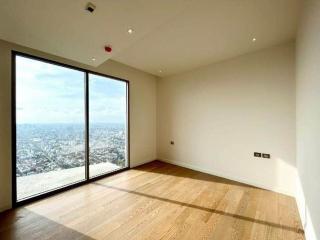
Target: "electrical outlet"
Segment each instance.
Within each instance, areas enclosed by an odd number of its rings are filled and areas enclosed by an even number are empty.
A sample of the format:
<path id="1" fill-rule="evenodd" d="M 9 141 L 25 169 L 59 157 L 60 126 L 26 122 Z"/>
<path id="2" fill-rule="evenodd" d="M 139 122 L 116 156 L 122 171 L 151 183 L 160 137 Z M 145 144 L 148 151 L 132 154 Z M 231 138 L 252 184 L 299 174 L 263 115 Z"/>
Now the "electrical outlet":
<path id="1" fill-rule="evenodd" d="M 261 153 L 257 152 L 254 152 L 254 157 L 261 157 Z"/>
<path id="2" fill-rule="evenodd" d="M 270 159 L 271 158 L 270 154 L 262 153 L 262 157 L 265 158 L 269 158 Z"/>

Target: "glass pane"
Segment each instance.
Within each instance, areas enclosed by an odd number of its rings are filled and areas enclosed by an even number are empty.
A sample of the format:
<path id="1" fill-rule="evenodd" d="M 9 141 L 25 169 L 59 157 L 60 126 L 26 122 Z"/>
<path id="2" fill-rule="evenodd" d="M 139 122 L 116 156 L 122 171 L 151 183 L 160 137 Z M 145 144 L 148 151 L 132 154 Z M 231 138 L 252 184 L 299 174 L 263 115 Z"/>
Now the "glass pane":
<path id="1" fill-rule="evenodd" d="M 17 195 L 18 201 L 36 195 L 80 181 L 85 179 L 85 154 L 84 87 L 84 73 L 79 71 L 20 56 L 16 56 L 16 159 Z"/>
<path id="2" fill-rule="evenodd" d="M 115 80 L 105 77 L 90 74 L 89 77 L 89 154 L 89 172 L 91 177 L 107 173 L 127 166 L 127 89 L 127 85 L 125 82 Z"/>

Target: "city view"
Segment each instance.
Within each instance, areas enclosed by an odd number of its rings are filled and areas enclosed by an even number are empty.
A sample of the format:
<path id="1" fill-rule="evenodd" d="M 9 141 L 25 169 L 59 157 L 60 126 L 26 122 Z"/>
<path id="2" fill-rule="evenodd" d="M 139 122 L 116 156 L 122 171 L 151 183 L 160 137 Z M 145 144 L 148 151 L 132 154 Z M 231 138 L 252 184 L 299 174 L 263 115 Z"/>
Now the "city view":
<path id="1" fill-rule="evenodd" d="M 84 128 L 84 124 L 17 124 L 17 162 L 16 173 L 18 177 L 72 168 L 80 167 L 85 165 L 85 151 Z M 90 165 L 108 162 L 121 167 L 125 167 L 125 148 L 126 144 L 125 127 L 123 124 L 106 124 L 99 123 L 95 124 L 90 124 L 90 132 L 89 136 L 90 140 L 90 149 L 89 153 Z"/>
<path id="2" fill-rule="evenodd" d="M 16 56 L 16 165 L 17 199 L 19 200 L 27 198 L 82 181 L 86 181 L 85 136 L 85 109 L 86 97 L 88 97 L 89 112 L 89 141 L 89 178 L 115 171 L 127 166 L 126 157 L 127 89 L 126 82 L 116 80 L 103 76 L 89 73 L 86 80 L 86 72 L 40 61 L 21 56 Z M 87 83 L 88 93 L 84 90 Z"/>

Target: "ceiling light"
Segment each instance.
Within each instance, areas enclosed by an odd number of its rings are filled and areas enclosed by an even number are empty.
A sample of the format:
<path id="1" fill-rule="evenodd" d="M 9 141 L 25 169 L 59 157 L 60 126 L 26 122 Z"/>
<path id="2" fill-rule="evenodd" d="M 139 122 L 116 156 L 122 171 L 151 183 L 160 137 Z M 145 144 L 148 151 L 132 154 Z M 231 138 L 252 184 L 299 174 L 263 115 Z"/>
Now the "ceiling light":
<path id="1" fill-rule="evenodd" d="M 135 31 L 131 28 L 129 28 L 128 31 L 129 34 L 131 34 Z"/>
<path id="2" fill-rule="evenodd" d="M 159 70 L 159 73 L 162 73 L 162 70 Z"/>
<path id="3" fill-rule="evenodd" d="M 254 38 L 253 37 L 252 42 L 254 42 L 258 39 Z"/>
<path id="4" fill-rule="evenodd" d="M 93 61 L 97 60 L 93 57 L 92 60 Z"/>

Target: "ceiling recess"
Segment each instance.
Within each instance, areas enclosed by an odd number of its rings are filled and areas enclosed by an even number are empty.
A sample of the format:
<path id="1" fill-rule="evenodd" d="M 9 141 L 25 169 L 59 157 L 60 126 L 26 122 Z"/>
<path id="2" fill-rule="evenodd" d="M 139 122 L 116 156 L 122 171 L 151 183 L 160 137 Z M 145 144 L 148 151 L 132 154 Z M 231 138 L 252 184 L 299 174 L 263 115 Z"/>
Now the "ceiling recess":
<path id="1" fill-rule="evenodd" d="M 90 2 L 89 2 L 86 7 L 86 10 L 90 12 L 91 13 L 93 13 L 95 11 L 96 7 L 95 5 Z"/>

